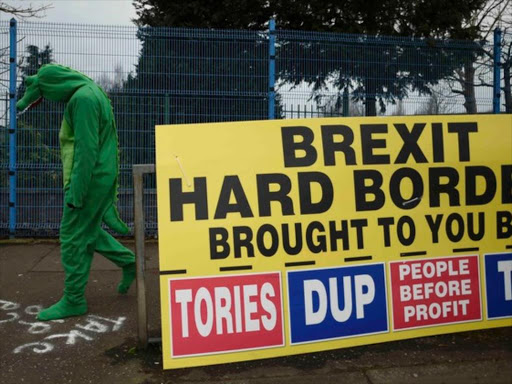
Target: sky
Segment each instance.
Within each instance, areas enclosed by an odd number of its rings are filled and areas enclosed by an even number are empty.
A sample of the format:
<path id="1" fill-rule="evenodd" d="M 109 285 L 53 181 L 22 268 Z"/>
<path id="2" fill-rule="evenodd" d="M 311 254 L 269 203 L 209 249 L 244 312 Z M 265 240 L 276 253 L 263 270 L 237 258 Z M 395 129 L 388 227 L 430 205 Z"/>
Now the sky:
<path id="1" fill-rule="evenodd" d="M 134 25 L 131 19 L 136 17 L 135 9 L 132 4 L 132 0 L 57 0 L 41 1 L 11 0 L 2 0 L 1 2 L 13 6 L 38 7 L 46 5 L 53 7 L 41 13 L 41 17 L 37 19 L 33 18 L 30 20 L 36 20 L 48 22 L 67 23 L 98 24 L 121 25 Z M 10 19 L 13 15 L 0 13 L 0 20 L 4 21 Z"/>

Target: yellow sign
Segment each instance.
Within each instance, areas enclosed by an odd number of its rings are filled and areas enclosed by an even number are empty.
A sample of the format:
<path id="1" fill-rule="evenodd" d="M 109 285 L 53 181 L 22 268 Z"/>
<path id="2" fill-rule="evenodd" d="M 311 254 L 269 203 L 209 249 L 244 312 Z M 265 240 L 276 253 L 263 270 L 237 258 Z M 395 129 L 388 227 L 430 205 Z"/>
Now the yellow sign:
<path id="1" fill-rule="evenodd" d="M 512 115 L 467 115 L 283 120 L 166 126 L 156 126 L 156 155 L 163 352 L 165 368 L 177 368 L 297 354 L 429 335 L 512 325 Z"/>

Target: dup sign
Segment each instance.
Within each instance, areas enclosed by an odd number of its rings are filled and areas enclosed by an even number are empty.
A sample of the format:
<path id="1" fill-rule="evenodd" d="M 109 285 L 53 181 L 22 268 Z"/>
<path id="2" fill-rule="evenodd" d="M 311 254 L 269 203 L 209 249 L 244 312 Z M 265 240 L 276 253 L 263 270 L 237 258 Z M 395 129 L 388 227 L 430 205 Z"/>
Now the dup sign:
<path id="1" fill-rule="evenodd" d="M 294 344 L 337 339 L 348 337 L 388 332 L 387 302 L 385 288 L 385 272 L 383 263 L 322 269 L 313 269 L 287 272 L 290 327 L 290 344 Z"/>
<path id="2" fill-rule="evenodd" d="M 297 354 L 444 333 L 512 325 L 512 115 L 469 115 L 288 120 L 161 126 L 156 127 L 156 162 L 158 203 L 160 275 L 164 368 L 177 368 Z"/>

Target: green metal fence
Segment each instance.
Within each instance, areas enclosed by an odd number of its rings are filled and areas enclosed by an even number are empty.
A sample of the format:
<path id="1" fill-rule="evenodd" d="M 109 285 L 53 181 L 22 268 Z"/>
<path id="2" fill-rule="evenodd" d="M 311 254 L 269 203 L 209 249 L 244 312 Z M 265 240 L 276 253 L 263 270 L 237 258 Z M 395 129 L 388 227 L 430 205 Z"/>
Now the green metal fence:
<path id="1" fill-rule="evenodd" d="M 62 181 L 58 142 L 58 136 L 64 105 L 46 101 L 18 118 L 9 109 L 23 92 L 22 77 L 34 74 L 41 65 L 51 62 L 67 65 L 88 75 L 105 89 L 113 103 L 119 134 L 121 157 L 120 205 L 122 217 L 130 224 L 133 220 L 132 214 L 131 165 L 154 162 L 154 126 L 163 123 L 173 124 L 249 120 L 341 116 L 486 113 L 505 111 L 505 101 L 495 89 L 505 85 L 498 61 L 493 58 L 495 44 L 486 42 L 444 41 L 410 38 L 384 37 L 276 30 L 271 21 L 267 31 L 186 29 L 180 28 L 146 28 L 0 21 L 1 86 L 0 115 L 0 234 L 22 236 L 57 236 L 62 210 Z M 146 208 L 147 230 L 150 235 L 156 233 L 156 204 L 155 181 L 147 175 Z M 510 46 L 510 35 L 499 36 L 500 48 Z M 498 69 L 498 86 L 493 75 Z"/>

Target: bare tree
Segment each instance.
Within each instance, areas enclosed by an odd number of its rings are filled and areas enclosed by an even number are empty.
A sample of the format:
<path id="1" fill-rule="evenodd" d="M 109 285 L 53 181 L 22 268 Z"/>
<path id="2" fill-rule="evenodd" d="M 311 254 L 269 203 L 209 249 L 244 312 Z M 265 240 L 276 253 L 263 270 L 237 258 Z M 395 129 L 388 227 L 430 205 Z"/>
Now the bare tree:
<path id="1" fill-rule="evenodd" d="M 30 4 L 28 6 L 24 5 L 13 5 L 9 4 L 4 1 L 0 1 L 0 13 L 5 13 L 10 14 L 15 17 L 18 17 L 22 19 L 31 18 L 33 17 L 38 18 L 42 17 L 44 12 L 45 11 L 52 8 L 52 4 L 47 4 L 35 7 Z M 9 46 L 5 47 L 0 47 L 0 79 L 3 75 L 9 71 L 9 62 L 8 58 L 9 50 Z M 5 86 L 5 81 L 1 80 L 0 81 L 0 85 Z M 20 65 L 21 63 L 17 64 Z"/>
<path id="2" fill-rule="evenodd" d="M 465 100 L 464 105 L 467 113 L 474 114 L 478 112 L 475 87 L 488 86 L 492 86 L 486 79 L 488 78 L 493 66 L 492 43 L 492 34 L 495 28 L 501 24 L 506 14 L 510 12 L 512 0 L 488 0 L 484 7 L 472 16 L 463 27 L 469 30 L 472 29 L 480 32 L 480 42 L 475 42 L 475 50 L 466 56 L 463 61 L 461 67 L 457 69 L 452 77 L 448 79 L 453 93 L 463 95 Z"/>
<path id="3" fill-rule="evenodd" d="M 17 17 L 22 18 L 41 17 L 43 12 L 53 7 L 51 4 L 42 5 L 37 7 L 33 7 L 31 3 L 27 6 L 17 5 L 11 5 L 5 2 L 0 1 L 0 12 L 11 14 Z"/>
<path id="4" fill-rule="evenodd" d="M 505 98 L 505 109 L 506 113 L 512 113 L 512 38 L 512 4 L 503 14 L 498 26 L 502 31 L 502 35 L 500 43 L 501 49 L 500 65 L 503 70 L 503 76 L 500 80 L 501 90 L 503 91 Z M 488 58 L 492 59 L 492 52 L 487 52 Z M 488 86 L 493 86 L 492 84 L 488 84 Z"/>
<path id="5" fill-rule="evenodd" d="M 32 17 L 38 18 L 43 16 L 44 11 L 52 8 L 52 4 L 47 4 L 35 7 L 31 4 L 25 5 L 11 5 L 4 1 L 0 1 L 0 13 L 10 14 L 14 17 L 17 17 L 21 19 L 34 18 Z M 9 46 L 0 47 L 0 87 L 6 90 L 9 90 L 9 80 L 5 77 L 9 71 Z M 17 64 L 19 68 L 22 63 L 21 62 Z M 7 111 L 4 111 L 3 115 L 7 115 Z M 21 38 L 18 43 L 22 40 Z"/>
<path id="6" fill-rule="evenodd" d="M 118 92 L 123 88 L 125 78 L 123 70 L 122 65 L 118 63 L 114 67 L 113 74 L 103 73 L 96 81 L 99 86 L 107 93 Z"/>
<path id="7" fill-rule="evenodd" d="M 500 80 L 500 85 L 505 97 L 505 109 L 506 113 L 512 113 L 512 37 L 512 1 L 509 1 L 511 5 L 502 10 L 502 12 L 495 26 L 501 28 L 501 41 L 497 42 L 501 46 L 500 66 L 503 70 L 503 76 Z M 494 83 L 488 80 L 492 78 L 492 72 L 495 65 L 494 52 L 493 50 L 494 46 L 489 44 L 485 50 L 483 50 L 483 55 L 479 64 L 480 68 L 477 72 L 477 80 L 474 85 L 494 88 Z M 487 38 L 490 40 L 490 33 Z"/>
<path id="8" fill-rule="evenodd" d="M 455 99 L 457 96 L 452 95 L 453 90 L 446 84 L 441 83 L 434 86 L 430 87 L 430 95 L 426 101 L 416 110 L 415 114 L 420 115 L 435 115 L 450 114 L 454 113 L 454 108 L 457 103 Z"/>

